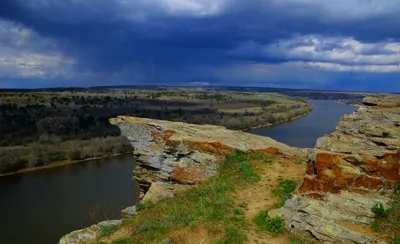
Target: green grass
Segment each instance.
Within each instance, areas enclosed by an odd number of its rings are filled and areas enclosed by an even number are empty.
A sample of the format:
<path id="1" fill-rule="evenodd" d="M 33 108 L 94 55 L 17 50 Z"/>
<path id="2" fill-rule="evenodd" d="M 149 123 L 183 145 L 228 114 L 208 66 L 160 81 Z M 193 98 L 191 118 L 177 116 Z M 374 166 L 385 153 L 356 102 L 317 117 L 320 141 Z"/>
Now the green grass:
<path id="1" fill-rule="evenodd" d="M 138 212 L 144 209 L 145 207 L 145 205 L 144 204 L 139 202 L 139 204 L 138 202 L 135 206 L 136 211 Z"/>
<path id="2" fill-rule="evenodd" d="M 269 218 L 268 211 L 264 211 L 266 210 L 262 211 L 254 218 L 254 221 L 260 228 L 262 230 L 274 233 L 283 233 L 285 229 L 284 226 L 282 218 L 280 216 L 272 217 L 274 218 Z"/>
<path id="3" fill-rule="evenodd" d="M 241 175 L 246 181 L 251 182 L 256 182 L 260 180 L 260 176 L 251 168 L 250 163 L 249 163 L 245 161 L 241 161 L 243 162 L 239 162 L 238 166 L 238 170 L 241 174 Z"/>
<path id="4" fill-rule="evenodd" d="M 385 209 L 382 203 L 377 203 L 379 204 L 376 204 L 371 207 L 371 211 L 375 214 L 375 219 L 382 220 L 380 219 L 386 218 L 388 217 L 390 213 L 390 209 Z"/>
<path id="5" fill-rule="evenodd" d="M 105 226 L 102 226 L 100 229 L 100 236 L 103 237 L 109 236 L 117 230 L 119 229 L 119 226 L 117 225 L 109 225 Z"/>
<path id="6" fill-rule="evenodd" d="M 242 244 L 246 242 L 247 241 L 247 237 L 244 232 L 240 229 L 233 225 L 228 225 L 225 229 L 225 235 L 224 239 L 218 242 L 218 244 Z"/>
<path id="7" fill-rule="evenodd" d="M 279 203 L 275 204 L 274 204 L 272 208 L 278 208 L 282 207 L 287 199 L 290 199 L 291 193 L 295 190 L 297 186 L 297 182 L 294 180 L 287 180 L 289 179 L 284 180 L 280 178 L 279 180 L 278 178 L 278 187 L 272 190 L 272 196 L 280 198 L 279 199 Z"/>
<path id="8" fill-rule="evenodd" d="M 233 212 L 235 213 L 233 214 L 239 215 L 243 215 L 244 213 L 242 209 L 240 208 L 234 208 Z"/>
<path id="9" fill-rule="evenodd" d="M 292 192 L 296 189 L 297 183 L 296 181 L 286 179 L 286 180 L 279 178 L 278 181 L 278 187 L 272 190 L 271 195 L 279 198 L 279 202 L 272 205 L 268 210 L 264 210 L 260 211 L 258 215 L 254 218 L 254 222 L 261 228 L 259 229 L 275 233 L 283 233 L 285 229 L 283 222 L 282 217 L 278 216 L 271 218 L 269 216 L 269 210 L 274 209 L 279 208 L 283 206 L 286 200 L 290 198 Z"/>
<path id="10" fill-rule="evenodd" d="M 400 182 L 398 182 L 395 187 L 394 192 L 394 194 L 396 194 L 400 193 Z"/>
<path id="11" fill-rule="evenodd" d="M 400 244 L 400 235 L 395 235 L 393 239 L 393 244 Z"/>
<path id="12" fill-rule="evenodd" d="M 375 218 L 371 226 L 373 230 L 381 233 L 388 234 L 395 236 L 400 232 L 400 192 L 395 189 L 391 195 L 390 199 L 387 210 L 382 204 L 376 204 L 371 207 L 371 211 L 375 214 Z"/>
<path id="13" fill-rule="evenodd" d="M 131 238 L 127 237 L 129 238 L 121 238 L 116 240 L 111 243 L 112 244 L 134 244 Z"/>
<path id="14" fill-rule="evenodd" d="M 209 178 L 204 184 L 196 188 L 191 188 L 184 193 L 173 198 L 169 198 L 157 203 L 145 203 L 140 207 L 141 211 L 135 218 L 125 220 L 124 224 L 132 227 L 132 233 L 131 240 L 135 243 L 159 243 L 173 231 L 185 229 L 188 231 L 200 226 L 206 228 L 209 233 L 218 233 L 216 238 L 221 238 L 221 234 L 226 233 L 220 243 L 243 243 L 247 238 L 244 233 L 248 228 L 248 224 L 244 217 L 243 209 L 247 208 L 246 202 L 235 203 L 234 193 L 236 187 L 246 187 L 259 179 L 259 175 L 253 166 L 253 161 L 256 157 L 259 163 L 263 163 L 264 159 L 270 156 L 263 154 L 248 153 L 238 151 L 227 156 L 223 164 L 219 167 L 217 175 Z"/>

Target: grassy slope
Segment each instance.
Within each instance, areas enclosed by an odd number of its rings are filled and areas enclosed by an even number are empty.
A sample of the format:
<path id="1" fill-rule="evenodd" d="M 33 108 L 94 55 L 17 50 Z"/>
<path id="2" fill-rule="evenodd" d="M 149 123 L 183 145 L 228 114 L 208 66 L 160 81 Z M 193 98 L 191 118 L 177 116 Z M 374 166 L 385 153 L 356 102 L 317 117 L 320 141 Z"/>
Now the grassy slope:
<path id="1" fill-rule="evenodd" d="M 286 233 L 271 233 L 258 226 L 254 220 L 260 212 L 281 204 L 284 199 L 289 196 L 288 188 L 293 190 L 293 186 L 285 189 L 285 182 L 299 182 L 305 170 L 305 164 L 295 164 L 293 160 L 278 156 L 260 153 L 242 153 L 238 152 L 227 156 L 225 161 L 220 168 L 217 176 L 211 178 L 203 185 L 198 188 L 192 189 L 183 194 L 172 199 L 166 199 L 158 204 L 144 203 L 144 209 L 133 219 L 124 219 L 123 225 L 108 232 L 95 242 L 98 243 L 208 243 L 307 243 L 296 237 L 291 237 Z"/>

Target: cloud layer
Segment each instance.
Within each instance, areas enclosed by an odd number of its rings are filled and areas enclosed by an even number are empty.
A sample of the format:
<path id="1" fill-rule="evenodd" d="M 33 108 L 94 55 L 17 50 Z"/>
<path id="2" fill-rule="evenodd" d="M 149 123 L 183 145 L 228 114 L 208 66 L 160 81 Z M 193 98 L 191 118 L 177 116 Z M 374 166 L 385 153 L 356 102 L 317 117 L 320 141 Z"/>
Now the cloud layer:
<path id="1" fill-rule="evenodd" d="M 198 84 L 270 86 L 304 88 L 374 90 L 378 83 L 381 89 L 400 92 L 400 34 L 398 30 L 400 2 L 396 0 L 345 0 L 329 1 L 307 0 L 146 0 L 3 0 L 0 5 L 0 87 L 12 86 L 27 87 L 69 85 L 154 84 L 189 85 Z"/>

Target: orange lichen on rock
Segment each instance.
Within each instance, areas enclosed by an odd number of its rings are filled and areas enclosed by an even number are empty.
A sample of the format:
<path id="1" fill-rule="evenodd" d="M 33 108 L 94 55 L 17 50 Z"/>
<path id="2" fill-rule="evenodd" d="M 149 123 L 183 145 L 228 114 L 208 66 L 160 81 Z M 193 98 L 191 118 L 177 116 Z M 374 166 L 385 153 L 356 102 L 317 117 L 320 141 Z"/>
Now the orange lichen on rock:
<path id="1" fill-rule="evenodd" d="M 269 148 L 259 149 L 255 151 L 262 152 L 269 154 L 282 155 L 282 154 L 279 149 L 272 147 L 267 147 Z"/>
<path id="2" fill-rule="evenodd" d="M 388 153 L 383 155 L 382 160 L 364 160 L 365 164 L 359 167 L 365 172 L 369 175 L 379 177 L 383 177 L 388 180 L 395 181 L 399 181 L 400 179 L 400 152 L 396 152 L 398 153 Z"/>
<path id="3" fill-rule="evenodd" d="M 377 189 L 381 188 L 384 184 L 384 181 L 381 179 L 372 177 L 364 176 L 356 180 L 354 184 L 354 187 L 361 187 L 369 189 Z"/>
<path id="4" fill-rule="evenodd" d="M 174 133 L 177 133 L 173 130 L 168 129 L 166 130 L 165 131 L 165 135 L 164 133 L 163 140 L 165 141 L 169 141 L 169 140 Z"/>
<path id="5" fill-rule="evenodd" d="M 177 182 L 185 184 L 202 184 L 207 178 L 206 169 L 203 167 L 199 165 L 189 165 L 184 167 L 176 166 L 173 170 L 173 172 L 171 176 L 171 180 Z"/>
<path id="6" fill-rule="evenodd" d="M 161 139 L 162 138 L 164 137 L 162 135 L 159 131 L 153 130 L 151 132 L 152 137 L 157 140 Z"/>
<path id="7" fill-rule="evenodd" d="M 303 195 L 316 199 L 321 200 L 323 200 L 325 198 L 325 194 L 324 194 L 317 192 L 310 192 Z"/>
<path id="8" fill-rule="evenodd" d="M 331 191 L 333 187 L 332 183 L 326 181 L 322 179 L 319 179 L 315 177 L 309 175 L 305 175 L 305 176 L 301 185 L 298 190 L 299 193 L 301 194 L 306 193 L 312 191 L 331 192 Z"/>
<path id="9" fill-rule="evenodd" d="M 338 166 L 336 164 L 339 158 L 341 158 L 341 155 L 339 154 L 328 153 L 322 152 L 320 152 L 316 154 L 315 166 L 317 169 L 317 171 L 319 171 L 326 168 L 338 168 Z"/>
<path id="10" fill-rule="evenodd" d="M 236 151 L 232 148 L 220 143 L 221 142 L 192 142 L 188 141 L 184 143 L 193 150 L 197 150 L 211 153 L 224 156 L 232 153 Z"/>

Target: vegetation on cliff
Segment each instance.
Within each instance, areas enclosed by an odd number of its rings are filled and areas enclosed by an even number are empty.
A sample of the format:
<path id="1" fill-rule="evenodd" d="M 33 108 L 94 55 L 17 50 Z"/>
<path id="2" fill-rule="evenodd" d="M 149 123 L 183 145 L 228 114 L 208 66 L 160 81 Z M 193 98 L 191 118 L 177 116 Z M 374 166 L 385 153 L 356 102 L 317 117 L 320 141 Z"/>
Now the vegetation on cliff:
<path id="1" fill-rule="evenodd" d="M 381 234 L 385 235 L 387 240 L 393 239 L 394 244 L 400 243 L 400 224 L 399 226 L 400 220 L 400 181 L 394 190 L 390 195 L 390 200 L 387 208 L 381 204 L 376 204 L 371 207 L 371 211 L 375 214 L 375 219 L 372 225 L 373 230 Z"/>
<path id="2" fill-rule="evenodd" d="M 145 202 L 140 208 L 139 214 L 132 218 L 124 219 L 122 225 L 106 236 L 101 236 L 95 243 L 161 243 L 167 240 L 188 243 L 192 240 L 209 242 L 239 244 L 266 234 L 270 238 L 289 243 L 287 235 L 275 236 L 265 232 L 258 233 L 258 228 L 252 221 L 256 214 L 254 205 L 261 207 L 273 206 L 273 204 L 281 204 L 282 200 L 290 196 L 289 187 L 292 191 L 296 184 L 295 180 L 285 180 L 281 177 L 294 177 L 297 181 L 304 171 L 305 165 L 296 164 L 291 160 L 280 156 L 259 152 L 245 153 L 238 151 L 226 156 L 225 160 L 221 165 L 216 176 L 210 178 L 201 186 L 189 190 L 173 198 L 166 198 L 157 203 Z M 271 173 L 271 168 L 279 171 Z M 254 194 L 257 190 L 259 194 Z"/>

